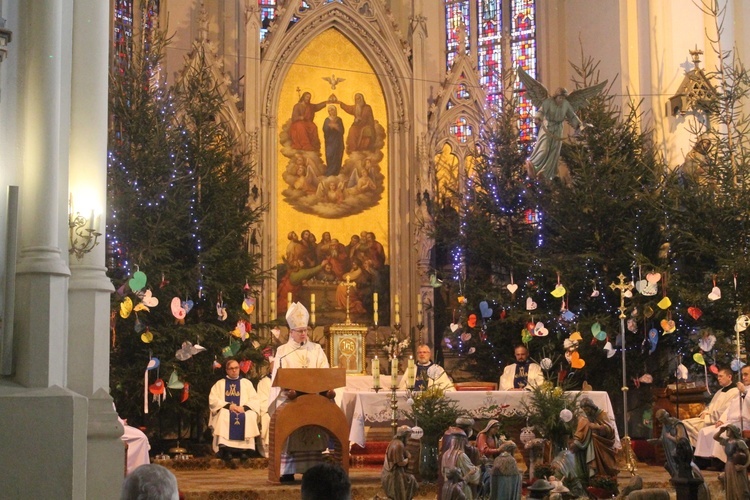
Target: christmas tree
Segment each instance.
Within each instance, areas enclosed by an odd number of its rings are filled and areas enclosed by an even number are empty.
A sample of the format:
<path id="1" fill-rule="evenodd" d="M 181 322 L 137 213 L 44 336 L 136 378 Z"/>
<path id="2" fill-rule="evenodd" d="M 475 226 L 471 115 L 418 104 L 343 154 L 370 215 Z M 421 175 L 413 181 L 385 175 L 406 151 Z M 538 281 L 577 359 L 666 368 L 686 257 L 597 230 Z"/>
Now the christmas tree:
<path id="1" fill-rule="evenodd" d="M 212 383 L 224 374 L 219 362 L 231 354 L 239 359 L 246 376 L 257 376 L 266 359 L 263 342 L 258 334 L 255 287 L 261 279 L 258 256 L 248 252 L 248 234 L 263 210 L 250 207 L 250 180 L 254 174 L 247 138 L 228 125 L 227 115 L 231 97 L 214 70 L 206 44 L 197 41 L 178 81 L 170 89 L 161 76 L 161 62 L 167 42 L 163 33 L 155 30 L 140 38 L 149 41 L 136 49 L 128 65 L 111 76 L 111 123 L 109 168 L 108 269 L 117 289 L 112 299 L 111 391 L 119 413 L 133 425 L 146 425 L 152 435 L 200 436 L 208 417 L 207 396 Z"/>

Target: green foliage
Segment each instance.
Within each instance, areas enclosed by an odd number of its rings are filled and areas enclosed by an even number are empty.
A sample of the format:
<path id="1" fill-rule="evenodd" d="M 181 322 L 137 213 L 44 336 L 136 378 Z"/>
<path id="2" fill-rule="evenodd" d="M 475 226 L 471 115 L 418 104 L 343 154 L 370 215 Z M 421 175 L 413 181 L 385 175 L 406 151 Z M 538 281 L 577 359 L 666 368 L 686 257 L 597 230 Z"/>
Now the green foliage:
<path id="1" fill-rule="evenodd" d="M 435 385 L 423 391 L 414 393 L 413 404 L 410 411 L 406 411 L 406 417 L 424 430 L 424 440 L 437 442 L 439 438 L 450 426 L 455 425 L 456 419 L 461 416 L 463 412 L 455 401 L 446 398 L 443 390 Z"/>
<path id="2" fill-rule="evenodd" d="M 207 398 L 211 385 L 224 374 L 212 364 L 224 358 L 222 352 L 233 339 L 239 346 L 236 358 L 253 362 L 247 376 L 257 376 L 266 361 L 263 350 L 265 342 L 258 333 L 257 315 L 244 312 L 243 301 L 256 298 L 251 289 L 260 282 L 259 256 L 248 253 L 248 234 L 260 218 L 263 208 L 251 205 L 250 178 L 254 175 L 246 139 L 229 125 L 227 105 L 229 98 L 214 77 L 201 46 L 197 44 L 178 83 L 170 88 L 160 79 L 162 58 L 168 41 L 159 31 L 148 34 L 149 45 L 137 48 L 129 66 L 111 76 L 110 95 L 111 128 L 108 184 L 111 210 L 108 216 L 108 272 L 118 290 L 112 297 L 111 391 L 120 414 L 133 425 L 147 425 L 151 434 L 173 435 L 179 428 L 199 437 L 208 417 Z M 144 372 L 151 356 L 161 360 L 159 371 L 149 372 L 149 384 L 158 376 L 166 381 L 173 372 L 190 387 L 187 401 L 182 402 L 182 389 L 167 389 L 167 398 L 160 404 L 150 403 L 149 415 L 143 414 Z M 147 290 L 160 304 L 128 315 L 119 314 L 122 302 L 127 298 L 139 305 Z M 174 317 L 170 306 L 173 299 L 195 303 L 182 322 Z M 143 290 L 133 290 L 127 283 L 137 270 L 147 274 L 147 284 Z M 189 344 L 199 344 L 206 349 L 180 361 L 175 354 Z M 239 323 L 248 331 L 244 340 L 229 335 Z M 143 342 L 141 334 L 147 332 L 154 336 L 152 343 Z M 219 306 L 227 309 L 227 319 L 219 315 Z"/>
<path id="3" fill-rule="evenodd" d="M 578 395 L 564 390 L 562 386 L 555 386 L 548 381 L 541 385 L 532 389 L 527 399 L 523 401 L 523 407 L 528 423 L 538 431 L 543 438 L 548 439 L 562 449 L 566 448 L 568 437 L 573 434 L 572 420 L 568 422 L 563 422 L 560 416 L 561 411 L 565 409 L 575 411 Z"/>

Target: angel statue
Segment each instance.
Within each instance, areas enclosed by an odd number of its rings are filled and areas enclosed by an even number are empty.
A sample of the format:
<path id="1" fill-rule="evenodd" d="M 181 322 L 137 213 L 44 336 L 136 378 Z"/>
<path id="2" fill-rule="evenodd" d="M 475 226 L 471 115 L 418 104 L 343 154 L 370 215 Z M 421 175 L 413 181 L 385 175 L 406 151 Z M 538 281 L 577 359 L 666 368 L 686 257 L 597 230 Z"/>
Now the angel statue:
<path id="1" fill-rule="evenodd" d="M 579 132 L 585 125 L 576 114 L 577 110 L 588 104 L 589 100 L 599 94 L 607 83 L 606 80 L 593 86 L 576 90 L 569 94 L 565 88 L 559 87 L 551 97 L 544 86 L 519 67 L 518 72 L 519 77 L 526 89 L 526 94 L 537 109 L 535 121 L 539 127 L 538 137 L 531 154 L 526 163 L 529 177 L 534 178 L 541 176 L 549 180 L 562 175 L 559 171 L 560 154 L 562 143 L 563 122 L 566 121 Z"/>

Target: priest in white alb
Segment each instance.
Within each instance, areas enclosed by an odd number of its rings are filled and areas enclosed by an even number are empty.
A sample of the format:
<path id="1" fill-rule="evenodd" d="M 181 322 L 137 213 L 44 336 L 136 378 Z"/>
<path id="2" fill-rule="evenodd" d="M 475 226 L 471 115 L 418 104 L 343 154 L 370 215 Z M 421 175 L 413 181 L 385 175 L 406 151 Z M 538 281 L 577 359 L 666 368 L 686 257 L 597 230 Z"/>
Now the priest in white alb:
<path id="1" fill-rule="evenodd" d="M 436 386 L 446 392 L 455 391 L 454 384 L 443 367 L 435 363 L 431 359 L 431 348 L 425 344 L 421 344 L 417 349 L 417 358 L 414 390 L 423 390 L 431 387 Z M 399 389 L 404 390 L 407 386 L 407 373 L 400 380 Z"/>
<path id="2" fill-rule="evenodd" d="M 720 369 L 717 375 L 717 380 L 721 388 L 714 395 L 708 406 L 703 410 L 699 416 L 682 420 L 688 433 L 691 445 L 696 446 L 700 430 L 707 426 L 713 426 L 720 418 L 732 399 L 738 395 L 739 391 L 733 381 L 733 375 L 730 368 L 725 367 Z"/>
<path id="3" fill-rule="evenodd" d="M 309 311 L 300 303 L 295 302 L 288 307 L 286 318 L 290 330 L 288 342 L 277 349 L 271 376 L 272 385 L 280 368 L 329 368 L 329 362 L 321 346 L 309 340 Z M 301 474 L 324 459 L 323 453 L 328 447 L 328 436 L 324 429 L 312 426 L 306 426 L 294 432 L 284 445 L 281 456 L 281 465 L 280 478 L 281 482 L 293 482 L 295 473 Z M 268 413 L 272 418 L 274 411 L 288 400 L 287 390 L 280 387 L 271 387 L 268 403 Z"/>

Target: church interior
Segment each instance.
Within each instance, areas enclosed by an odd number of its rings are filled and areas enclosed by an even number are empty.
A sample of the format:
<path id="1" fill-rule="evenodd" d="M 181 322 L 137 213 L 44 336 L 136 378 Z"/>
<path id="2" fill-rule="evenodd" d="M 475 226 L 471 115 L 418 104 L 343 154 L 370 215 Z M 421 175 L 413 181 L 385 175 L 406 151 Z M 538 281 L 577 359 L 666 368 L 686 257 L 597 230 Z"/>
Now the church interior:
<path id="1" fill-rule="evenodd" d="M 473 418 L 475 435 L 496 417 L 517 446 L 532 439 L 527 392 L 503 391 L 501 373 L 519 360 L 513 351 L 520 343 L 556 393 L 553 403 L 574 410 L 581 396 L 607 415 L 623 488 L 639 466 L 654 485 L 670 484 L 662 455 L 649 440 L 663 435 L 658 409 L 697 418 L 722 384 L 723 367 L 741 392 L 750 269 L 745 187 L 750 178 L 744 105 L 750 92 L 742 62 L 750 56 L 750 4 L 737 0 L 192 0 L 0 0 L 0 236 L 0 498 L 118 498 L 125 464 L 122 418 L 149 436 L 151 461 L 168 464 L 185 484 L 213 480 L 181 476 L 179 458 L 212 456 L 208 395 L 230 357 L 256 386 L 277 368 L 294 331 L 288 312 L 304 304 L 309 334 L 295 348 L 321 345 L 327 365 L 292 367 L 335 371 L 300 383 L 301 398 L 330 394 L 347 429 L 334 419 L 324 428 L 340 438 L 328 448 L 369 498 L 379 492 L 381 466 L 366 479 L 355 466 L 377 441 L 380 465 L 398 425 L 415 423 L 423 376 L 419 347 L 428 346 L 426 362 L 449 376 L 451 401 Z M 275 490 L 280 474 L 254 470 L 243 458 L 241 469 L 221 467 L 222 480 L 262 483 L 261 494 L 297 495 L 300 487 Z M 529 480 L 529 449 L 515 453 Z M 423 486 L 414 498 L 434 498 L 436 488 Z M 550 427 L 534 429 L 554 444 Z"/>

